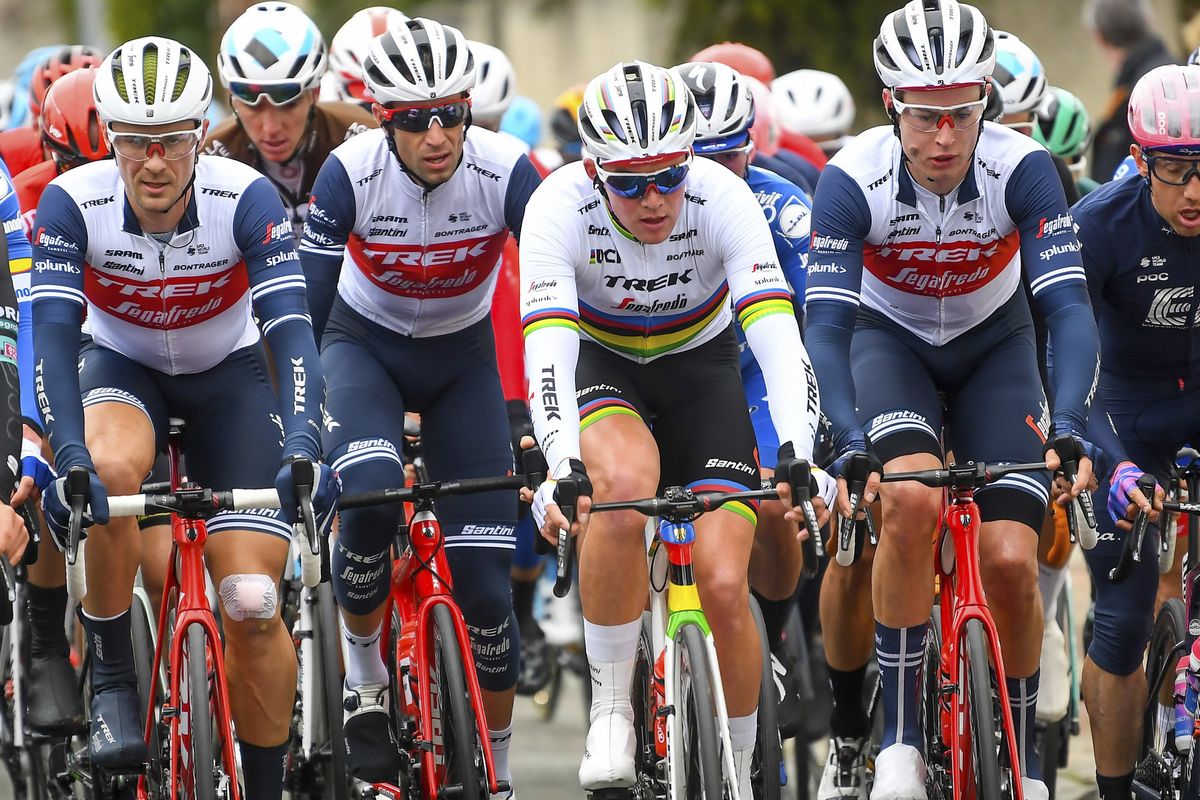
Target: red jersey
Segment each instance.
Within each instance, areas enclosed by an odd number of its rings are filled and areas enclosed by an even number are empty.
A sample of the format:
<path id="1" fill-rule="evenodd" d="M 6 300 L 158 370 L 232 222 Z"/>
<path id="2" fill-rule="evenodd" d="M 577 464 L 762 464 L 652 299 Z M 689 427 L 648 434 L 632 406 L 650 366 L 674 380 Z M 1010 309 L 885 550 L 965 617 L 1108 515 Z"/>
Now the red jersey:
<path id="1" fill-rule="evenodd" d="M 808 161 L 818 169 L 823 169 L 827 161 L 827 157 L 823 150 L 810 138 L 801 134 L 790 132 L 785 130 L 781 132 L 780 147 L 796 154 Z"/>
<path id="2" fill-rule="evenodd" d="M 26 236 L 31 238 L 38 204 L 45 188 L 58 174 L 57 166 L 51 159 L 35 165 L 23 171 L 14 178 L 13 182 L 16 189 Z"/>
<path id="3" fill-rule="evenodd" d="M 47 160 L 41 141 L 40 131 L 35 128 L 23 127 L 0 131 L 0 155 L 12 175 L 16 175 L 42 162 Z"/>

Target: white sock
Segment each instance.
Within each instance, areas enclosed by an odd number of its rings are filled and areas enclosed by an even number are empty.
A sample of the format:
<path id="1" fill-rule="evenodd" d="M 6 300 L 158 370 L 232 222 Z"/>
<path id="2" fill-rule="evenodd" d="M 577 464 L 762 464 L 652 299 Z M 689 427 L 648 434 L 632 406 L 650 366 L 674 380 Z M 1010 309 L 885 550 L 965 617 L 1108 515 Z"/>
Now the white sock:
<path id="1" fill-rule="evenodd" d="M 360 636 L 349 631 L 343 619 L 341 625 L 342 633 L 349 645 L 346 666 L 346 688 L 353 689 L 368 684 L 388 684 L 388 675 L 379 650 L 379 640 L 381 635 L 382 623 L 370 635 Z"/>
<path id="2" fill-rule="evenodd" d="M 1057 614 L 1057 604 L 1060 590 L 1067 577 L 1067 570 L 1065 566 L 1061 568 L 1050 567 L 1039 563 L 1038 584 L 1042 600 L 1044 616 L 1044 622 L 1049 622 Z"/>
<path id="3" fill-rule="evenodd" d="M 596 625 L 584 619 L 585 648 L 588 658 L 592 684 L 592 703 L 589 715 L 589 723 L 615 712 L 632 719 L 632 709 L 630 701 L 630 690 L 638 637 L 640 633 L 640 619 L 632 622 L 613 626 Z"/>
<path id="4" fill-rule="evenodd" d="M 509 762 L 509 756 L 513 730 L 511 722 L 506 728 L 499 730 L 489 729 L 488 733 L 492 756 L 495 775 L 498 781 L 507 781 L 512 785 Z"/>
<path id="5" fill-rule="evenodd" d="M 752 714 L 740 717 L 729 717 L 728 724 L 732 748 L 735 752 L 753 750 L 757 737 L 757 724 L 758 710 L 756 709 Z"/>

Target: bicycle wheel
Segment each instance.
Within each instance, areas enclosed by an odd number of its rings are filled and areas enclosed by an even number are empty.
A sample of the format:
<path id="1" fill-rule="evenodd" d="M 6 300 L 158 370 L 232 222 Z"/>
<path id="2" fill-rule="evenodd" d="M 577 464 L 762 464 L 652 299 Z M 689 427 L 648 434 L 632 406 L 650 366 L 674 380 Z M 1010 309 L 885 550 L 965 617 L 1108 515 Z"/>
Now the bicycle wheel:
<path id="1" fill-rule="evenodd" d="M 488 796 L 487 779 L 482 751 L 478 738 L 475 715 L 465 681 L 463 654 L 459 647 L 451 611 L 445 604 L 438 604 L 433 610 L 433 650 L 430 661 L 433 671 L 432 701 L 434 730 L 429 732 L 436 743 L 440 731 L 442 746 L 440 757 L 435 745 L 434 758 L 440 797 L 452 795 L 463 800 L 482 800 Z"/>
<path id="2" fill-rule="evenodd" d="M 681 758 L 687 799 L 702 798 L 706 800 L 721 800 L 724 794 L 721 745 L 716 726 L 716 710 L 713 692 L 722 690 L 720 686 L 714 686 L 703 632 L 696 624 L 684 624 L 676 635 L 675 647 L 678 690 L 675 700 L 676 728 L 680 733 L 681 752 L 668 752 L 669 759 Z"/>
<path id="3" fill-rule="evenodd" d="M 1187 631 L 1185 610 L 1181 600 L 1173 598 L 1164 603 L 1156 618 L 1147 655 L 1146 672 L 1149 688 L 1149 701 L 1144 714 L 1142 743 L 1135 772 L 1135 781 L 1156 793 L 1161 800 L 1170 800 L 1183 796 L 1183 787 L 1176 784 L 1176 766 L 1180 760 L 1174 744 L 1174 724 L 1175 720 L 1174 695 L 1175 668 L 1179 655 L 1176 645 L 1184 641 Z"/>
<path id="4" fill-rule="evenodd" d="M 181 786 L 184 796 L 198 800 L 216 800 L 216 764 L 214 758 L 214 738 L 211 712 L 209 679 L 206 646 L 207 638 L 204 627 L 198 623 L 192 623 L 186 631 L 186 670 L 180 681 L 186 683 L 186 688 L 180 687 L 187 706 L 187 726 L 188 768 L 191 772 L 192 786 Z"/>
<path id="5" fill-rule="evenodd" d="M 168 785 L 169 759 L 164 757 L 162 727 L 157 717 L 158 710 L 162 703 L 163 688 L 160 683 L 156 696 L 152 697 L 150 689 L 154 663 L 155 648 L 153 628 L 149 608 L 142 595 L 135 593 L 133 600 L 131 628 L 134 659 L 143 721 L 150 714 L 155 714 L 155 723 L 152 727 L 148 751 L 149 768 L 147 772 L 148 789 L 151 797 L 156 797 Z"/>
<path id="6" fill-rule="evenodd" d="M 778 714 L 778 694 L 765 625 L 758 602 L 752 595 L 750 601 L 751 613 L 758 631 L 762 661 L 756 740 L 752 758 L 751 777 L 755 800 L 780 800 L 782 791 L 780 780 L 782 757 L 782 744 L 779 731 Z"/>
<path id="7" fill-rule="evenodd" d="M 315 741 L 320 742 L 322 755 L 328 754 L 322 763 L 323 791 L 320 796 L 337 800 L 346 800 L 350 795 L 350 786 L 346 764 L 346 754 L 342 721 L 342 686 L 341 656 L 336 606 L 331 583 L 325 582 L 315 588 L 315 612 L 313 622 L 313 634 L 319 669 L 316 676 L 318 693 L 322 701 L 314 711 L 316 734 Z"/>
<path id="8" fill-rule="evenodd" d="M 932 800 L 944 800 L 952 795 L 947 744 L 944 740 L 941 726 L 942 682 L 940 608 L 935 605 L 932 611 L 926 638 L 922 671 L 922 691 L 919 711 L 925 751 L 924 755 L 927 766 L 927 793 Z M 869 762 L 868 783 L 873 784 L 875 750 Z"/>
<path id="9" fill-rule="evenodd" d="M 973 618 L 964 625 L 963 654 L 965 672 L 960 677 L 960 683 L 965 682 L 965 696 L 959 699 L 967 702 L 974 785 L 977 792 L 976 796 L 982 800 L 999 800 L 1003 797 L 999 752 L 1007 752 L 1007 742 L 999 729 L 993 695 L 988 642 L 982 622 Z"/>
<path id="10" fill-rule="evenodd" d="M 657 656 L 653 649 L 650 627 L 650 612 L 643 612 L 631 683 L 631 701 L 633 712 L 633 724 L 635 736 L 635 773 L 639 785 L 654 778 L 658 761 L 656 747 L 654 666 Z"/>

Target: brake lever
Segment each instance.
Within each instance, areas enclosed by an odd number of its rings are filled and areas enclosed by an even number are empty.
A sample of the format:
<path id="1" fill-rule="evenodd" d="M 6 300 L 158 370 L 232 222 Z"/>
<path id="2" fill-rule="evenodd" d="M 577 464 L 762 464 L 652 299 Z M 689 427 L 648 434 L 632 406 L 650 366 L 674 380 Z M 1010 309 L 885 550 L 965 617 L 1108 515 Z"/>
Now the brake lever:
<path id="1" fill-rule="evenodd" d="M 1060 459 L 1060 468 L 1067 483 L 1073 486 L 1077 479 L 1078 466 L 1076 459 L 1075 439 L 1068 433 L 1057 435 L 1053 441 L 1053 447 Z M 1076 498 L 1084 514 L 1085 524 L 1094 530 L 1098 525 L 1090 492 L 1084 491 Z"/>
<path id="2" fill-rule="evenodd" d="M 1150 515 L 1146 512 L 1139 510 L 1134 523 L 1132 533 L 1134 539 L 1133 560 L 1136 564 L 1142 562 L 1142 549 L 1145 535 L 1148 528 Z M 1153 503 L 1156 482 L 1154 476 L 1145 473 L 1137 480 L 1137 488 Z"/>
<path id="3" fill-rule="evenodd" d="M 804 517 L 804 526 L 809 536 L 801 542 L 803 570 L 804 577 L 812 578 L 816 576 L 820 559 L 825 555 L 820 536 L 820 529 L 812 501 L 811 484 L 812 479 L 811 466 L 805 459 L 791 459 L 785 466 L 786 475 L 780 476 L 788 485 L 791 491 L 793 506 L 800 508 Z"/>
<path id="4" fill-rule="evenodd" d="M 842 566 L 849 566 L 856 561 L 858 548 L 853 539 L 858 533 L 857 518 L 863 506 L 863 498 L 870 473 L 871 462 L 868 455 L 860 452 L 849 457 L 843 474 L 847 482 L 848 498 L 851 509 L 850 517 L 844 517 L 840 520 L 837 559 Z"/>
<path id="5" fill-rule="evenodd" d="M 574 523 L 576 514 L 576 505 L 578 498 L 578 485 L 572 478 L 560 479 L 555 488 L 555 498 L 562 514 L 567 521 L 567 527 L 559 529 L 556 550 L 557 575 L 553 589 L 555 596 L 561 598 L 567 596 L 573 581 L 574 539 L 570 532 L 570 526 Z"/>

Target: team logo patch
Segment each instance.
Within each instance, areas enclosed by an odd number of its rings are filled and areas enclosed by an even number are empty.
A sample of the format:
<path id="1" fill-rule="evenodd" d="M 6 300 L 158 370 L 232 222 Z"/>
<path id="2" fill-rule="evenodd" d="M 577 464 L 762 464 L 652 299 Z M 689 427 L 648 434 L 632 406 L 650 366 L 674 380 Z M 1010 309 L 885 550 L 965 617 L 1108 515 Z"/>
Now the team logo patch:
<path id="1" fill-rule="evenodd" d="M 457 241 L 435 242 L 425 246 L 384 242 L 365 242 L 353 235 L 348 244 L 348 250 L 356 266 L 371 283 L 391 294 L 422 299 L 461 296 L 479 287 L 495 269 L 508 236 L 507 230 L 490 236 Z"/>

